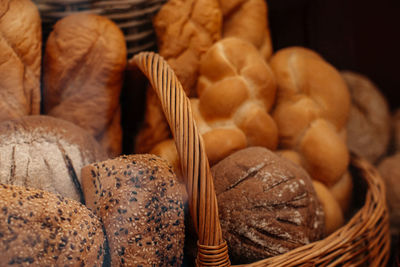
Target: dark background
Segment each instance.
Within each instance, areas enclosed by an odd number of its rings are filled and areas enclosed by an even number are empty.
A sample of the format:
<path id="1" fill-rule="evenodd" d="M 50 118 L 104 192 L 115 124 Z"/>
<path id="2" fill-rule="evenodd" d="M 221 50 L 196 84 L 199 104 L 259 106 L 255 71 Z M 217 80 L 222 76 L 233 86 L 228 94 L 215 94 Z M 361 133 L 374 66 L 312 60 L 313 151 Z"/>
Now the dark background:
<path id="1" fill-rule="evenodd" d="M 275 51 L 284 47 L 296 45 L 308 47 L 316 51 L 339 70 L 351 70 L 356 71 L 367 76 L 376 84 L 387 99 L 392 110 L 400 106 L 400 69 L 399 65 L 400 59 L 400 0 L 383 0 L 377 1 L 365 0 L 266 0 L 268 7 L 270 28 Z"/>

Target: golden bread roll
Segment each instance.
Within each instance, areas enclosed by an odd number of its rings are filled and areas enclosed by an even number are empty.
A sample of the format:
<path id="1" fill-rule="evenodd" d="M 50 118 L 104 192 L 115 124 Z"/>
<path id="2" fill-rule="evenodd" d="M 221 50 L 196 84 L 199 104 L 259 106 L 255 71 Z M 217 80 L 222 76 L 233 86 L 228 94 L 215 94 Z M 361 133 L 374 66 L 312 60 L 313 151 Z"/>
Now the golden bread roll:
<path id="1" fill-rule="evenodd" d="M 6 185 L 0 184 L 0 227 L 1 231 L 0 240 L 1 266 L 93 266 L 102 267 L 105 251 L 105 240 L 101 223 L 97 217 L 83 205 L 73 200 L 41 190 L 14 185 Z"/>
<path id="2" fill-rule="evenodd" d="M 322 183 L 313 179 L 313 185 L 316 192 L 319 200 L 323 206 L 325 217 L 325 234 L 328 235 L 332 233 L 341 227 L 345 223 L 344 219 L 343 212 L 339 204 L 327 187 Z"/>
<path id="3" fill-rule="evenodd" d="M 314 179 L 322 181 L 327 185 L 332 185 L 340 179 L 347 169 L 349 161 L 349 153 L 343 137 L 350 108 L 350 95 L 348 89 L 339 72 L 316 53 L 309 49 L 298 47 L 289 47 L 281 50 L 274 54 L 270 61 L 270 65 L 275 75 L 278 87 L 276 105 L 272 115 L 278 126 L 279 138 L 279 145 L 281 149 L 291 149 L 297 151 L 302 158 L 302 162 L 304 167 Z"/>
<path id="4" fill-rule="evenodd" d="M 140 155 L 121 156 L 116 158 L 88 165 L 82 169 L 82 183 L 87 205 L 103 222 L 110 249 L 111 259 L 111 266 L 180 266 L 183 259 L 184 233 L 184 205 L 183 201 L 185 193 L 185 187 L 178 183 L 176 176 L 164 160 L 154 155 L 144 154 Z"/>
<path id="5" fill-rule="evenodd" d="M 73 122 L 85 129 L 104 145 L 109 155 L 114 156 L 120 154 L 122 149 L 122 131 L 120 123 L 120 106 L 119 101 L 127 55 L 125 40 L 122 32 L 115 23 L 104 17 L 83 13 L 75 13 L 60 20 L 56 23 L 47 41 L 44 59 L 44 109 L 46 114 Z"/>
<path id="6" fill-rule="evenodd" d="M 0 121 L 17 118 L 28 115 L 38 115 L 40 112 L 40 99 L 41 97 L 40 84 L 42 37 L 41 22 L 38 10 L 34 3 L 29 0 L 3 0 L 0 4 L 0 93 L 1 97 L 0 108 Z"/>
<path id="7" fill-rule="evenodd" d="M 340 180 L 330 187 L 328 188 L 329 190 L 332 194 L 339 204 L 342 210 L 344 215 L 348 212 L 351 206 L 352 198 L 353 186 L 353 182 L 352 177 L 349 171 L 347 171 L 340 179 Z"/>
<path id="8" fill-rule="evenodd" d="M 267 4 L 265 0 L 220 0 L 220 6 L 224 17 L 223 20 L 222 38 L 231 37 L 236 37 L 250 42 L 258 49 L 265 60 L 269 59 L 273 51 L 272 44 L 268 22 L 268 15 Z"/>
<path id="9" fill-rule="evenodd" d="M 376 163 L 387 151 L 389 143 L 391 131 L 391 121 L 389 107 L 387 101 L 376 85 L 369 79 L 365 76 L 351 71 L 342 71 L 341 74 L 348 86 L 351 95 L 352 103 L 350 111 L 349 118 L 347 125 L 347 144 L 350 150 L 356 154 L 367 159 L 372 163 Z"/>

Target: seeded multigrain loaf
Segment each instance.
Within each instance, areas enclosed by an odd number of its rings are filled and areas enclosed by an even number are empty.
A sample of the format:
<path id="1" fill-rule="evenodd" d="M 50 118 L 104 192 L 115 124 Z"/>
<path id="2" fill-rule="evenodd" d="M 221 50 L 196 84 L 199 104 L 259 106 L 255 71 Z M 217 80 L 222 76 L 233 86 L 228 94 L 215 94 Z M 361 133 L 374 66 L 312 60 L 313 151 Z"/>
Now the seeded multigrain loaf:
<path id="1" fill-rule="evenodd" d="M 0 184 L 0 240 L 1 266 L 102 266 L 104 255 L 104 236 L 101 223 L 93 213 L 84 206 L 73 200 L 44 191 L 21 186 Z"/>
<path id="2" fill-rule="evenodd" d="M 211 168 L 214 179 L 223 236 L 228 242 L 230 257 L 233 263 L 247 263 L 284 253 L 290 250 L 317 240 L 323 237 L 324 231 L 324 214 L 309 176 L 302 168 L 290 161 L 275 154 L 266 148 L 258 147 L 251 147 L 239 151 L 232 154 Z"/>
<path id="3" fill-rule="evenodd" d="M 34 3 L 29 0 L 2 0 L 0 3 L 0 95 L 1 99 L 0 104 L 0 121 L 17 118 L 27 115 L 40 113 L 40 84 L 41 50 L 42 45 L 41 36 L 41 22 L 38 10 Z"/>
<path id="4" fill-rule="evenodd" d="M 184 216 L 183 205 L 184 187 L 178 183 L 174 173 L 164 160 L 156 156 L 147 154 L 125 156 L 89 165 L 82 169 L 83 189 L 88 207 L 101 218 L 109 242 L 112 266 L 180 266 L 183 258 L 184 232 Z"/>
<path id="5" fill-rule="evenodd" d="M 83 197 L 80 185 L 80 173 L 82 167 L 93 162 L 104 160 L 106 156 L 105 152 L 92 136 L 78 126 L 66 121 L 48 116 L 41 115 L 27 116 L 18 119 L 6 121 L 0 123 L 0 183 L 22 185 L 40 189 L 59 194 L 83 202 Z"/>

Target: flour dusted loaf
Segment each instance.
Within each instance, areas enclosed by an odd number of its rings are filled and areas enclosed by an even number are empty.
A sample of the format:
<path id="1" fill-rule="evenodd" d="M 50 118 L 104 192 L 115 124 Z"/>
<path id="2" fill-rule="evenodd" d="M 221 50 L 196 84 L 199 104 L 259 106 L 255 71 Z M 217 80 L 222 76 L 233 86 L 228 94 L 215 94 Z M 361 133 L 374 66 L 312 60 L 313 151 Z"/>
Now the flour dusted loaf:
<path id="1" fill-rule="evenodd" d="M 72 199 L 83 202 L 83 197 L 80 184 L 81 168 L 86 165 L 93 162 L 106 159 L 106 154 L 102 148 L 91 135 L 79 127 L 69 122 L 48 116 L 37 115 L 35 116 L 26 116 L 18 119 L 6 121 L 0 123 L 0 183 L 20 185 L 37 188 L 59 194 Z"/>
<path id="2" fill-rule="evenodd" d="M 125 40 L 122 32 L 115 23 L 104 17 L 91 14 L 77 13 L 59 20 L 55 25 L 47 40 L 44 58 L 44 75 L 43 79 L 44 87 L 44 109 L 46 114 L 73 122 L 85 129 L 97 139 L 106 149 L 109 155 L 113 156 L 120 155 L 122 148 L 122 132 L 120 122 L 120 108 L 119 101 L 127 57 Z"/>
<path id="3" fill-rule="evenodd" d="M 21 186 L 0 184 L 0 242 L 1 266 L 94 266 L 101 267 L 105 253 L 104 248 L 104 236 L 101 223 L 93 213 L 81 204 L 73 200 L 41 190 Z"/>
<path id="4" fill-rule="evenodd" d="M 109 243 L 112 266 L 180 266 L 183 258 L 184 232 L 184 213 L 183 206 L 184 186 L 178 183 L 172 169 L 160 158 L 154 155 L 144 154 L 140 155 L 121 156 L 113 159 L 88 165 L 82 169 L 83 188 L 87 205 L 103 222 Z"/>
<path id="5" fill-rule="evenodd" d="M 42 39 L 41 28 L 41 22 L 38 10 L 34 3 L 29 0 L 2 0 L 0 3 L 0 94 L 1 98 L 0 105 L 0 121 L 18 118 L 22 116 L 40 113 L 40 80 Z"/>
<path id="6" fill-rule="evenodd" d="M 239 151 L 232 154 L 211 168 L 218 202 L 218 207 L 223 234 L 228 243 L 230 256 L 233 263 L 247 263 L 284 253 L 294 248 L 304 245 L 322 238 L 324 233 L 324 215 L 321 205 L 318 200 L 309 176 L 304 170 L 290 161 L 275 154 L 266 148 L 258 147 L 251 147 Z"/>
<path id="7" fill-rule="evenodd" d="M 348 86 L 351 95 L 352 103 L 350 111 L 349 118 L 347 125 L 347 144 L 350 150 L 360 156 L 364 157 L 372 163 L 376 163 L 387 151 L 390 138 L 391 118 L 388 104 L 385 98 L 376 85 L 366 76 L 350 71 L 342 71 L 341 74 Z"/>
<path id="8" fill-rule="evenodd" d="M 284 149 L 289 149 L 297 151 L 301 158 L 302 165 L 312 178 L 320 181 L 329 186 L 334 184 L 346 173 L 349 162 L 349 154 L 346 142 L 346 126 L 350 108 L 350 95 L 346 84 L 338 71 L 314 51 L 300 47 L 288 47 L 280 50 L 273 55 L 270 61 L 270 65 L 275 75 L 277 82 L 277 92 L 276 105 L 273 112 L 273 117 L 277 124 L 279 136 L 279 148 Z"/>

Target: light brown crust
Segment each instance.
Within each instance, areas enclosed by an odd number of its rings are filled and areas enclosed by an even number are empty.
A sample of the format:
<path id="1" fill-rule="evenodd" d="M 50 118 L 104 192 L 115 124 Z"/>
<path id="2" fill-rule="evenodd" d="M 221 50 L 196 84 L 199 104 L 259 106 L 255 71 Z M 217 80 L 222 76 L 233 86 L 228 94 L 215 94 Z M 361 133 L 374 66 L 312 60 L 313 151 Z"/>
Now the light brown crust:
<path id="1" fill-rule="evenodd" d="M 161 266 L 178 266 L 182 263 L 184 238 L 184 216 L 183 205 L 184 187 L 179 184 L 171 168 L 165 161 L 154 155 L 135 155 L 123 156 L 110 160 L 89 165 L 82 169 L 83 187 L 87 205 L 97 215 L 102 219 L 109 242 L 112 266 L 150 266 L 154 265 Z"/>
<path id="2" fill-rule="evenodd" d="M 121 128 L 121 125 L 111 123 L 119 113 L 119 100 L 127 56 L 125 40 L 122 32 L 115 23 L 104 17 L 82 13 L 78 13 L 66 17 L 57 22 L 47 41 L 44 59 L 44 109 L 46 114 L 70 121 L 84 128 L 99 141 L 108 127 L 114 127 Z M 118 155 L 121 151 L 121 142 L 117 149 L 112 143 L 114 136 L 109 142 L 104 144 L 106 149 L 111 150 L 110 155 Z M 121 131 L 116 131 L 116 140 L 120 140 Z"/>
<path id="3" fill-rule="evenodd" d="M 0 184 L 0 249 L 2 266 L 84 266 L 102 266 L 104 254 L 104 237 L 101 223 L 93 213 L 76 201 L 43 191 L 20 186 Z"/>
<path id="4" fill-rule="evenodd" d="M 348 86 L 351 95 L 352 103 L 349 118 L 347 125 L 347 144 L 350 150 L 358 155 L 367 159 L 372 163 L 376 163 L 387 151 L 390 138 L 391 122 L 389 106 L 385 98 L 376 85 L 369 79 L 365 76 L 351 71 L 342 71 L 341 75 Z"/>
<path id="5" fill-rule="evenodd" d="M 199 63 L 203 55 L 213 43 L 220 39 L 222 26 L 222 14 L 217 0 L 172 0 L 166 2 L 162 7 L 154 19 L 154 28 L 157 36 L 159 52 L 172 68 L 177 76 L 188 96 L 192 96 L 196 94 L 196 86 L 198 75 Z M 143 125 L 137 136 L 135 143 L 135 149 L 136 153 L 147 153 L 158 143 L 170 137 L 169 127 L 162 111 L 160 103 L 156 95 L 150 87 L 147 90 L 145 118 Z"/>
<path id="6" fill-rule="evenodd" d="M 3 0 L 0 5 L 0 93 L 1 100 L 0 105 L 0 121 L 17 118 L 27 115 L 40 113 L 40 78 L 42 41 L 41 22 L 38 10 L 34 3 L 29 0 L 19 0 L 15 1 Z"/>
<path id="7" fill-rule="evenodd" d="M 275 75 L 278 85 L 276 105 L 272 115 L 278 126 L 280 149 L 291 149 L 299 152 L 302 159 L 303 166 L 310 174 L 312 178 L 323 182 L 328 186 L 337 182 L 346 171 L 349 163 L 349 154 L 346 143 L 343 139 L 350 108 L 350 95 L 347 87 L 339 72 L 318 54 L 310 49 L 299 47 L 290 47 L 281 50 L 274 54 L 270 61 L 270 65 Z"/>
<path id="8" fill-rule="evenodd" d="M 0 182 L 4 183 L 28 186 L 60 194 L 78 201 L 84 201 L 80 187 L 80 171 L 82 167 L 90 163 L 105 159 L 106 155 L 104 151 L 94 138 L 81 128 L 69 122 L 48 116 L 40 115 L 34 116 L 26 116 L 19 119 L 6 121 L 0 124 Z"/>

